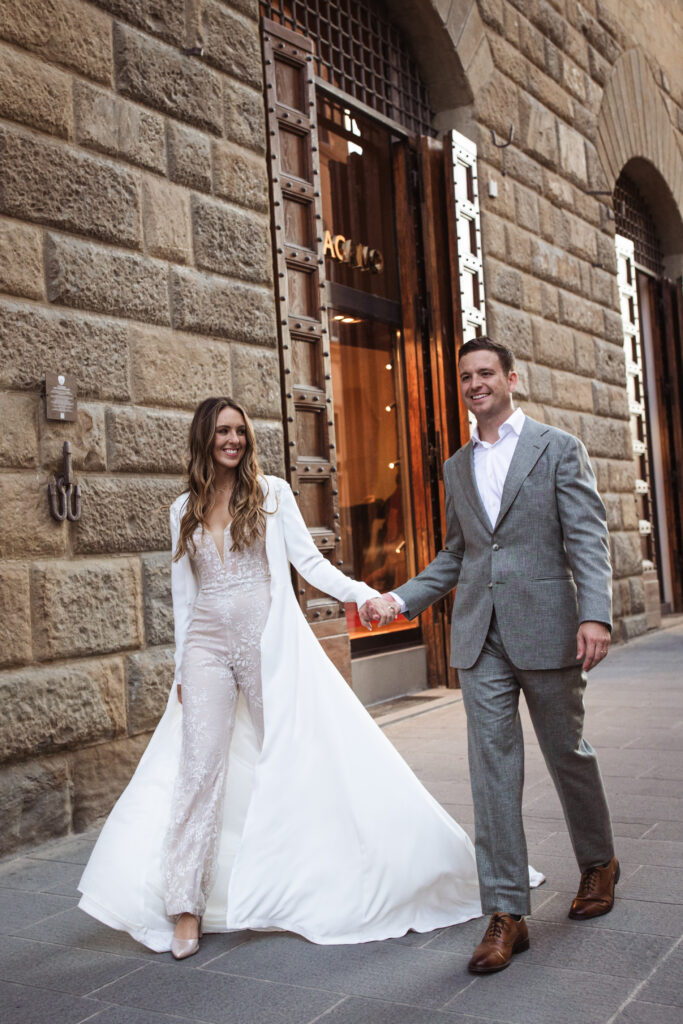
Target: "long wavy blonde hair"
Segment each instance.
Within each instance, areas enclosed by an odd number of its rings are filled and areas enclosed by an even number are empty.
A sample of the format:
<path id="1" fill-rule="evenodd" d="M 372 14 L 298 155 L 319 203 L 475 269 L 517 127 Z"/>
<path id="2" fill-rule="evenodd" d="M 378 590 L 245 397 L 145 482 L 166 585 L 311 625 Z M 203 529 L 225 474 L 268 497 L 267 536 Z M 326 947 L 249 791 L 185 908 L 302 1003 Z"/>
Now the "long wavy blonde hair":
<path id="1" fill-rule="evenodd" d="M 189 444 L 188 481 L 189 496 L 180 524 L 180 533 L 173 560 L 177 561 L 187 552 L 195 550 L 193 535 L 199 525 L 206 527 L 206 517 L 214 501 L 215 468 L 212 455 L 218 414 L 227 407 L 234 409 L 243 417 L 246 429 L 246 447 L 236 472 L 236 479 L 230 501 L 232 550 L 240 550 L 264 534 L 266 515 L 263 505 L 264 495 L 259 479 L 260 471 L 257 456 L 254 430 L 246 411 L 238 402 L 228 397 L 210 397 L 201 402 L 195 411 L 190 430 Z"/>

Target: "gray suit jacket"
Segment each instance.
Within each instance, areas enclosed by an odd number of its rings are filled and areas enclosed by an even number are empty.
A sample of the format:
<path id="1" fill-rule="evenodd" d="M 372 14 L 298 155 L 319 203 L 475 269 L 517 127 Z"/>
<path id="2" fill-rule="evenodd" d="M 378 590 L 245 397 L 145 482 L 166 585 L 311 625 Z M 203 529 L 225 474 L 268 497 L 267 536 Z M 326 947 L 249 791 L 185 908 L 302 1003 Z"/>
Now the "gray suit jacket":
<path id="1" fill-rule="evenodd" d="M 445 546 L 420 574 L 395 591 L 406 603 L 406 616 L 413 618 L 457 585 L 451 628 L 451 664 L 458 668 L 472 668 L 483 647 L 494 607 L 501 637 L 513 664 L 522 669 L 552 669 L 576 664 L 576 635 L 580 621 L 595 620 L 611 626 L 611 572 L 606 515 L 584 445 L 572 435 L 526 417 L 505 482 L 498 520 L 492 528 L 475 483 L 472 441 L 456 452 L 444 465 L 447 529 Z"/>

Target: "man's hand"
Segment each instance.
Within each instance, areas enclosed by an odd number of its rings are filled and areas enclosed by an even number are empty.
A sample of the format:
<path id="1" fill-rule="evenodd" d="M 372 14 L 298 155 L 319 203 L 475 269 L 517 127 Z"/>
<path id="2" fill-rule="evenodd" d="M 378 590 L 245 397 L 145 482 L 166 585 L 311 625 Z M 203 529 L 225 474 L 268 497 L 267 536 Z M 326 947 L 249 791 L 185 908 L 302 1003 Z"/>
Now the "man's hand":
<path id="1" fill-rule="evenodd" d="M 177 696 L 180 704 L 182 704 L 182 688 L 181 684 L 177 684 Z"/>
<path id="2" fill-rule="evenodd" d="M 379 628 L 386 625 L 394 620 L 399 613 L 400 608 L 397 602 L 387 594 L 379 597 L 370 599 L 363 604 L 359 611 L 359 616 L 364 627 L 372 631 L 372 622 L 377 620 Z"/>
<path id="3" fill-rule="evenodd" d="M 577 636 L 577 660 L 583 659 L 582 667 L 585 672 L 589 671 L 599 663 L 605 657 L 608 652 L 611 640 L 611 633 L 604 623 L 594 621 L 585 621 L 580 624 Z"/>

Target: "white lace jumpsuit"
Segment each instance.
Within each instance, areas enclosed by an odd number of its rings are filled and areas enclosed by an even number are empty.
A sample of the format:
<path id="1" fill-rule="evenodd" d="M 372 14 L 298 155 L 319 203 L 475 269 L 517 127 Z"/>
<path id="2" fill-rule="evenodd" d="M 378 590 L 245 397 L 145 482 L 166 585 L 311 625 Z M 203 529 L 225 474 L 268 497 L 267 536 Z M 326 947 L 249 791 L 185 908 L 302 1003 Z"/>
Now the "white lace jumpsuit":
<path id="1" fill-rule="evenodd" d="M 164 843 L 165 905 L 169 917 L 185 912 L 201 916 L 214 881 L 230 743 L 233 730 L 239 689 L 243 691 L 259 740 L 263 740 L 263 707 L 261 681 L 260 642 L 270 606 L 270 578 L 263 537 L 239 551 L 232 551 L 229 525 L 224 533 L 224 561 L 209 531 L 198 528 L 194 536 L 196 551 L 190 555 L 199 586 L 182 658 L 182 690 L 183 726 L 181 759 L 172 802 L 170 825 Z"/>

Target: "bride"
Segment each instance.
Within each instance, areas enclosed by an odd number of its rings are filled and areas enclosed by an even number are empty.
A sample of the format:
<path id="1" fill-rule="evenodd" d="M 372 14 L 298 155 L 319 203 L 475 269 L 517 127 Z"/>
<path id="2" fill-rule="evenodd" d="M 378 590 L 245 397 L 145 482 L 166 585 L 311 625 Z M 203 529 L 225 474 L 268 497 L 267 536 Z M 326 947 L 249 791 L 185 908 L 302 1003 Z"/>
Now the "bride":
<path id="1" fill-rule="evenodd" d="M 197 951 L 201 930 L 286 929 L 317 943 L 349 943 L 382 939 L 459 923 L 481 914 L 474 850 L 468 837 L 421 785 L 324 654 L 300 610 L 292 588 L 290 564 L 315 587 L 342 601 L 363 604 L 377 592 L 342 575 L 316 549 L 286 481 L 259 473 L 253 428 L 244 409 L 230 398 L 208 398 L 197 407 L 191 427 L 188 490 L 171 505 L 172 592 L 175 627 L 175 678 L 164 713 L 130 783 L 109 815 L 79 884 L 81 908 L 107 925 L 125 931 L 154 951 L 171 951 L 178 960 Z"/>

